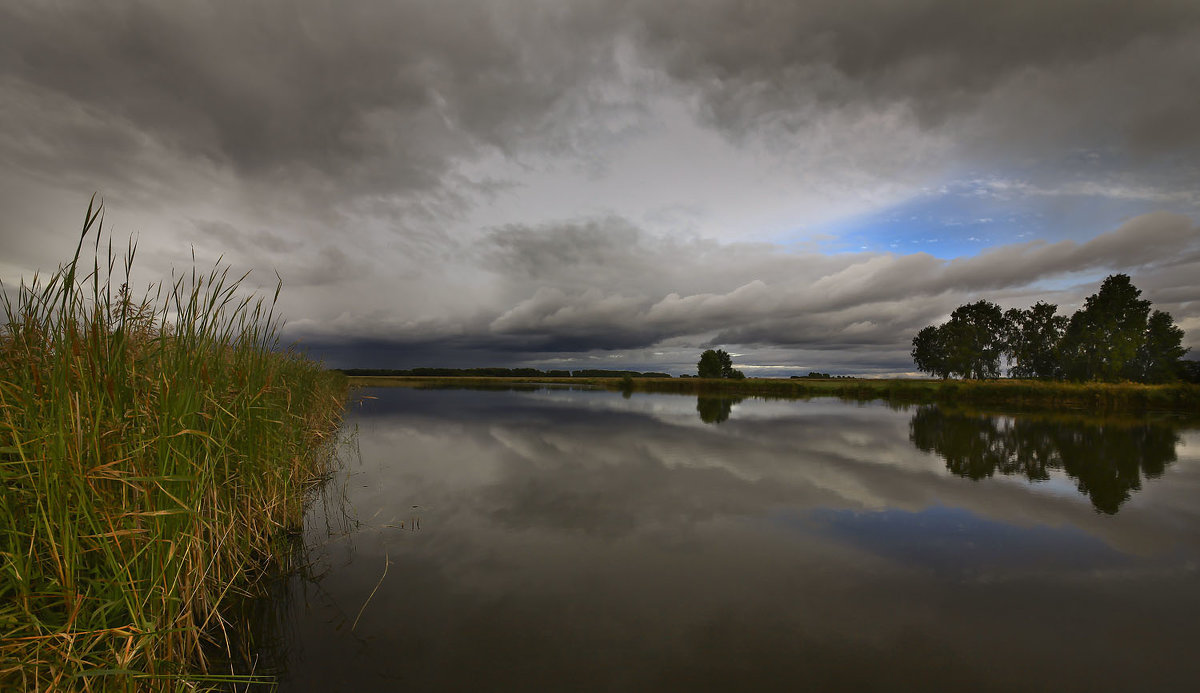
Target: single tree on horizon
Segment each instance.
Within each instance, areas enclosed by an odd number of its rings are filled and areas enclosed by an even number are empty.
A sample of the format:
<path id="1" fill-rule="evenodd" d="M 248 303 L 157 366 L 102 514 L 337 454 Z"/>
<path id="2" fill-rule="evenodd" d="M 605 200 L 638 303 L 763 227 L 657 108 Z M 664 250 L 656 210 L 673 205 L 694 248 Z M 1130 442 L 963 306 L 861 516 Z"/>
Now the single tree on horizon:
<path id="1" fill-rule="evenodd" d="M 732 363 L 732 357 L 722 349 L 708 349 L 702 353 L 697 365 L 698 377 L 703 378 L 725 378 L 740 379 L 745 377 L 741 371 L 733 368 Z"/>

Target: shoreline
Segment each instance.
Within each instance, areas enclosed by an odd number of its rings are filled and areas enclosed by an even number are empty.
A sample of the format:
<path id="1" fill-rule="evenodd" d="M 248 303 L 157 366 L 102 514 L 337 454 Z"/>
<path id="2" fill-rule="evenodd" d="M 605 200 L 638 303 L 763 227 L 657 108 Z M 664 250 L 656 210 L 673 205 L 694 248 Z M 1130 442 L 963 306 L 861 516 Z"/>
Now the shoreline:
<path id="1" fill-rule="evenodd" d="M 621 378 L 366 376 L 348 376 L 349 386 L 436 387 L 478 388 L 553 385 L 568 385 L 620 391 L 798 399 L 817 397 L 834 397 L 851 400 L 882 400 L 902 404 L 963 404 L 1045 409 L 1050 408 L 1080 409 L 1101 412 L 1179 412 L 1200 414 L 1200 385 L 1190 384 L 1151 385 L 1131 383 L 1078 383 L 1007 379 L 980 381 L 925 379 L 779 379 Z"/>

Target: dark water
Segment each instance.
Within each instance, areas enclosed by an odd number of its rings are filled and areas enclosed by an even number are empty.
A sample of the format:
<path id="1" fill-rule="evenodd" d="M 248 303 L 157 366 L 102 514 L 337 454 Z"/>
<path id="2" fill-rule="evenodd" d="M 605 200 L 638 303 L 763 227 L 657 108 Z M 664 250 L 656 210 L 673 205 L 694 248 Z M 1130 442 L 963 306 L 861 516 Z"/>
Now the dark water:
<path id="1" fill-rule="evenodd" d="M 309 517 L 306 538 L 314 566 L 291 583 L 282 620 L 283 646 L 264 658 L 283 664 L 281 691 L 703 691 L 708 690 L 1193 691 L 1200 682 L 1200 431 L 1168 421 L 983 415 L 823 400 L 787 402 L 561 390 L 499 391 L 377 389 L 353 411 L 347 425 L 358 428 L 342 474 Z"/>

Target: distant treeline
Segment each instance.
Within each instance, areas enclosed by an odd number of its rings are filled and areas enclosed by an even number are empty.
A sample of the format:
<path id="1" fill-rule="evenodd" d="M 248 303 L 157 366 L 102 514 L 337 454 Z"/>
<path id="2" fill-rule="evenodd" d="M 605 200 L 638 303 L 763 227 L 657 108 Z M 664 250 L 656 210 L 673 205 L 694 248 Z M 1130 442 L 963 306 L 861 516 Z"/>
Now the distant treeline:
<path id="1" fill-rule="evenodd" d="M 542 377 L 611 378 L 671 378 L 670 374 L 655 372 L 642 372 L 623 370 L 609 370 L 587 369 L 571 371 L 567 370 L 542 370 L 534 368 L 435 368 L 387 369 L 351 368 L 353 369 L 335 369 L 349 376 L 433 377 L 510 377 L 519 378 Z"/>
<path id="2" fill-rule="evenodd" d="M 852 376 L 845 376 L 841 375 L 835 376 L 828 373 L 811 371 L 806 375 L 802 376 L 798 375 L 794 375 L 790 376 L 790 379 L 852 379 Z"/>

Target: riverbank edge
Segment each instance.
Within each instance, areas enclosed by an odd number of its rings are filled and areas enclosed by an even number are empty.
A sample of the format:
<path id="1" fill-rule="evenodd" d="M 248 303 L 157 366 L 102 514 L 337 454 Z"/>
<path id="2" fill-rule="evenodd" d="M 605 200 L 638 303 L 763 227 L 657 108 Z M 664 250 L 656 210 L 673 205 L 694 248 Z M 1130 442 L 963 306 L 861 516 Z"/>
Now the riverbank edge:
<path id="1" fill-rule="evenodd" d="M 391 386 L 406 387 L 500 387 L 545 384 L 655 393 L 795 399 L 830 397 L 852 400 L 882 400 L 903 404 L 967 404 L 1027 408 L 1066 408 L 1113 412 L 1166 411 L 1200 413 L 1200 385 L 1190 384 L 1149 385 L 1130 383 L 1070 383 L 1007 379 L 980 381 L 917 379 L 779 379 L 757 378 L 736 379 L 663 378 L 510 378 L 391 376 L 348 376 L 351 387 Z"/>

